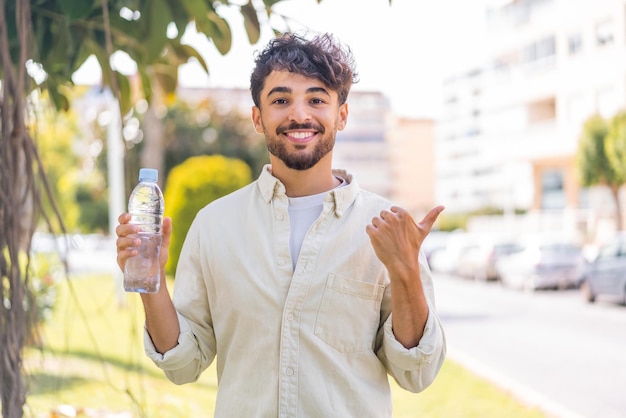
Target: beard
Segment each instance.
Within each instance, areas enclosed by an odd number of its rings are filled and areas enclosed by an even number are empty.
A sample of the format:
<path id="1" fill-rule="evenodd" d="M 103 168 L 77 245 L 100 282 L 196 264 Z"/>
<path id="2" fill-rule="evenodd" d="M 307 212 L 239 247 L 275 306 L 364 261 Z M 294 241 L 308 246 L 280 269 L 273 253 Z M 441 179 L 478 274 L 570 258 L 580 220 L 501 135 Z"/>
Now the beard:
<path id="1" fill-rule="evenodd" d="M 272 136 L 265 132 L 268 151 L 283 162 L 288 168 L 301 171 L 309 169 L 313 167 L 334 148 L 336 132 L 333 131 L 326 135 L 325 130 L 322 126 L 309 124 L 292 124 L 286 127 L 279 127 L 276 131 L 276 135 Z M 286 144 L 278 139 L 279 135 L 288 130 L 296 130 L 299 129 L 315 129 L 322 138 L 316 143 L 311 151 L 307 151 L 308 144 L 298 145 L 294 145 L 296 152 L 290 152 L 287 148 Z"/>

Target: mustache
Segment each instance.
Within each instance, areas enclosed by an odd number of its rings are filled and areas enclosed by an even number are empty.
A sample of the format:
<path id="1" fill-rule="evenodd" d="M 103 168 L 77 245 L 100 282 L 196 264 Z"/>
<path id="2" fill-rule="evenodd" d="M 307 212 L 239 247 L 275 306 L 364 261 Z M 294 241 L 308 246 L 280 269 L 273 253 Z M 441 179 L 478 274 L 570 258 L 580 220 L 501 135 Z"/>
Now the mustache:
<path id="1" fill-rule="evenodd" d="M 287 131 L 292 130 L 315 130 L 322 134 L 325 132 L 324 127 L 320 125 L 312 123 L 306 123 L 302 124 L 293 122 L 285 126 L 281 126 L 276 129 L 276 134 L 281 134 Z"/>

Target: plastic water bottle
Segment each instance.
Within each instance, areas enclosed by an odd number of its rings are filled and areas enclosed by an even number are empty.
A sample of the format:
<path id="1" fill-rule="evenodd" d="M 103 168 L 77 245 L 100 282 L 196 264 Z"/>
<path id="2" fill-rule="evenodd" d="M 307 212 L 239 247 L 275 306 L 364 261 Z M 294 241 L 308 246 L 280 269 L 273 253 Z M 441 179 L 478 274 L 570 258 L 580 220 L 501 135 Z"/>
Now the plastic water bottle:
<path id="1" fill-rule="evenodd" d="M 139 172 L 139 182 L 133 190 L 128 203 L 128 211 L 131 215 L 130 224 L 140 225 L 140 232 L 133 236 L 140 237 L 141 243 L 137 249 L 139 253 L 126 261 L 124 273 L 124 288 L 127 292 L 154 293 L 158 291 L 160 286 L 160 270 L 159 257 L 162 238 L 161 232 L 164 207 L 164 202 L 162 192 L 158 185 L 158 170 L 148 168 L 141 168 Z"/>

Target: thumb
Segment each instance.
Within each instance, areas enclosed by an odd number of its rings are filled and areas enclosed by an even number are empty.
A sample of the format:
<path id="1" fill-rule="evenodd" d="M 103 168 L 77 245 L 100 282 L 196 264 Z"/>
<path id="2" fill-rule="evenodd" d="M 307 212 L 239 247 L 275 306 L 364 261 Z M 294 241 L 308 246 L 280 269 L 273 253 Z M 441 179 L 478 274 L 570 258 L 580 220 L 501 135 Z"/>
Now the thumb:
<path id="1" fill-rule="evenodd" d="M 422 229 L 427 233 L 429 233 L 433 225 L 442 211 L 446 208 L 442 204 L 431 209 L 424 217 L 419 224 Z"/>

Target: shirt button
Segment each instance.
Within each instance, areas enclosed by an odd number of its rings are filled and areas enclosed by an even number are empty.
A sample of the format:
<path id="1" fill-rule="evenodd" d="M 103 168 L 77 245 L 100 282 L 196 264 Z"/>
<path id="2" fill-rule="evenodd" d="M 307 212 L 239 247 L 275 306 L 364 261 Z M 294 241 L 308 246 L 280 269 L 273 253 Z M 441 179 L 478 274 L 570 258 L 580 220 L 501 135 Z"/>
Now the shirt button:
<path id="1" fill-rule="evenodd" d="M 287 316 L 287 320 L 292 321 L 293 321 L 295 317 L 293 313 L 289 313 Z"/>
<path id="2" fill-rule="evenodd" d="M 277 263 L 281 266 L 285 265 L 285 260 L 283 259 L 278 259 Z"/>
<path id="3" fill-rule="evenodd" d="M 294 370 L 291 368 L 287 368 L 286 370 L 286 374 L 289 376 L 293 375 L 294 374 Z"/>
<path id="4" fill-rule="evenodd" d="M 283 220 L 284 219 L 284 215 L 281 213 L 277 213 L 276 215 L 276 219 L 279 221 Z"/>

